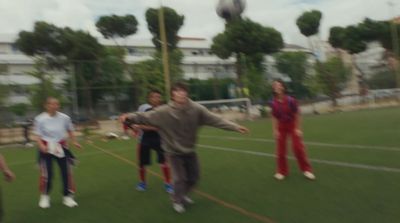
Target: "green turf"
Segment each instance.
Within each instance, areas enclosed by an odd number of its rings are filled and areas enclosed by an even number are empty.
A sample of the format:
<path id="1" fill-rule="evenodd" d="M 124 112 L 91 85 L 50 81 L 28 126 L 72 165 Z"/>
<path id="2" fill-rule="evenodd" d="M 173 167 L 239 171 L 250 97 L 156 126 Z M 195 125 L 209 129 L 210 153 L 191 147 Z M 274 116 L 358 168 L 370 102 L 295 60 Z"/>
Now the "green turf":
<path id="1" fill-rule="evenodd" d="M 300 173 L 295 161 L 290 161 L 291 174 L 284 182 L 277 182 L 272 177 L 275 166 L 274 158 L 263 155 L 274 154 L 274 143 L 254 140 L 255 139 L 272 139 L 270 119 L 243 123 L 253 131 L 247 136 L 204 127 L 200 132 L 199 144 L 238 150 L 233 152 L 204 148 L 198 148 L 201 164 L 201 179 L 198 189 L 223 201 L 281 223 L 332 223 L 336 222 L 391 223 L 398 222 L 400 218 L 400 108 L 383 109 L 304 117 L 305 142 L 317 142 L 335 144 L 328 146 L 307 145 L 307 151 L 311 159 L 381 167 L 394 168 L 393 173 L 380 169 L 365 169 L 354 167 L 346 167 L 313 162 L 313 166 L 318 178 L 315 182 L 305 180 Z M 35 162 L 37 152 L 33 149 L 8 148 L 0 150 L 17 176 L 17 180 L 11 184 L 2 183 L 6 223 L 31 223 L 52 222 L 56 223 L 119 222 L 123 223 L 152 222 L 261 222 L 216 203 L 198 194 L 192 194 L 196 204 L 190 207 L 185 214 L 180 215 L 173 212 L 168 195 L 163 191 L 161 179 L 148 175 L 149 187 L 147 192 L 139 192 L 134 189 L 137 179 L 136 169 L 130 164 L 102 152 L 89 145 L 85 145 L 85 150 L 75 152 L 81 162 L 75 170 L 78 192 L 76 197 L 80 207 L 72 209 L 66 208 L 61 204 L 60 181 L 57 168 L 52 195 L 52 208 L 43 211 L 37 207 L 38 197 L 37 186 L 38 170 Z M 95 145 L 135 162 L 135 141 L 116 141 L 105 142 L 98 140 Z M 379 146 L 379 148 L 340 147 L 336 144 L 346 144 L 372 146 Z M 152 165 L 151 170 L 160 172 L 157 165 Z M 230 140 L 223 137 L 233 137 L 246 140 Z M 262 155 L 242 153 L 248 151 L 257 152 Z M 212 138 L 206 136 L 219 136 Z"/>

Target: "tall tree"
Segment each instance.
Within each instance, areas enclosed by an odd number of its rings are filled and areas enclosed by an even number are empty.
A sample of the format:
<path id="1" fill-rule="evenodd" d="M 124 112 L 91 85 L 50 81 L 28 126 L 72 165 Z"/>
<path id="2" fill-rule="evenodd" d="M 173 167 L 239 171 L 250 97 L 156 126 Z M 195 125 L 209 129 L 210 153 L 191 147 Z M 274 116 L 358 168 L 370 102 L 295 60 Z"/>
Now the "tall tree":
<path id="1" fill-rule="evenodd" d="M 4 84 L 5 83 L 0 83 L 0 107 L 4 105 L 5 102 L 7 97 L 8 97 L 10 88 L 8 83 Z M 0 64 L 0 75 L 4 74 L 8 72 L 8 64 Z"/>
<path id="2" fill-rule="evenodd" d="M 45 102 L 47 97 L 51 96 L 57 98 L 62 103 L 66 102 L 66 98 L 63 97 L 62 91 L 58 88 L 56 88 L 53 82 L 54 76 L 50 73 L 46 72 L 47 68 L 47 64 L 45 60 L 39 58 L 35 59 L 34 70 L 28 73 L 39 80 L 39 83 L 31 86 L 31 90 L 30 101 L 32 105 L 35 110 L 39 111 L 43 110 L 43 105 Z"/>
<path id="3" fill-rule="evenodd" d="M 92 36 L 88 33 L 80 30 L 76 31 L 69 28 L 60 28 L 45 22 L 36 22 L 32 32 L 26 31 L 19 32 L 19 37 L 16 41 L 16 45 L 21 51 L 30 56 L 45 59 L 50 69 L 55 69 L 53 68 L 68 70 L 72 65 L 73 69 L 70 73 L 77 74 L 76 78 L 84 90 L 83 92 L 84 104 L 89 115 L 93 113 L 92 86 L 101 74 L 97 63 L 104 54 L 104 47 L 98 43 L 97 39 Z"/>
<path id="4" fill-rule="evenodd" d="M 119 16 L 114 14 L 110 16 L 101 16 L 96 23 L 97 30 L 107 39 L 111 38 L 115 41 L 116 38 L 125 38 L 128 36 L 135 34 L 137 31 L 138 22 L 135 16 L 131 15 Z"/>
<path id="5" fill-rule="evenodd" d="M 275 65 L 279 72 L 280 72 L 289 76 L 291 80 L 288 87 L 296 97 L 302 98 L 309 95 L 305 82 L 307 79 L 307 68 L 308 70 L 307 55 L 302 52 L 282 52 L 275 55 L 276 65 Z"/>
<path id="6" fill-rule="evenodd" d="M 310 10 L 312 11 L 307 11 L 305 12 L 297 18 L 296 23 L 301 33 L 308 38 L 308 41 L 311 48 L 314 54 L 316 53 L 316 48 L 312 42 L 311 37 L 311 36 L 315 35 L 319 33 L 320 22 L 322 18 L 322 14 L 320 11 L 316 10 Z M 318 56 L 317 59 L 319 60 Z"/>
<path id="7" fill-rule="evenodd" d="M 178 33 L 180 29 L 184 23 L 184 16 L 177 13 L 174 9 L 167 7 L 163 7 L 165 25 L 166 35 L 168 45 L 168 49 L 172 51 L 177 48 L 177 45 L 179 41 Z M 146 11 L 145 15 L 149 31 L 153 35 L 152 42 L 160 52 L 161 49 L 160 24 L 159 23 L 159 8 L 150 8 Z"/>
<path id="8" fill-rule="evenodd" d="M 254 66 L 260 68 L 262 63 L 263 57 L 258 55 L 268 54 L 276 52 L 283 47 L 283 40 L 281 34 L 276 30 L 270 27 L 265 27 L 258 23 L 254 22 L 249 19 L 235 19 L 226 24 L 225 31 L 219 34 L 213 38 L 213 43 L 211 47 L 212 52 L 222 59 L 226 59 L 235 54 L 236 60 L 237 84 L 242 88 L 242 77 L 245 72 L 243 71 L 243 67 L 246 63 L 249 60 L 253 62 Z"/>
<path id="9" fill-rule="evenodd" d="M 315 66 L 316 72 L 318 82 L 319 82 L 322 89 L 323 93 L 330 97 L 334 106 L 337 106 L 337 99 L 340 95 L 340 93 L 345 87 L 346 82 L 351 74 L 351 70 L 346 66 L 340 58 L 336 57 L 331 57 L 326 62 L 316 63 Z"/>
<path id="10" fill-rule="evenodd" d="M 362 34 L 357 26 L 351 25 L 344 28 L 342 27 L 332 27 L 330 30 L 330 35 L 328 40 L 331 45 L 336 48 L 344 49 L 352 55 L 352 64 L 356 70 L 360 73 L 358 77 L 359 79 L 359 95 L 365 95 L 367 91 L 367 84 L 364 78 L 363 70 L 357 65 L 355 54 L 362 52 L 366 49 L 367 46 L 365 40 L 364 42 L 362 38 Z"/>

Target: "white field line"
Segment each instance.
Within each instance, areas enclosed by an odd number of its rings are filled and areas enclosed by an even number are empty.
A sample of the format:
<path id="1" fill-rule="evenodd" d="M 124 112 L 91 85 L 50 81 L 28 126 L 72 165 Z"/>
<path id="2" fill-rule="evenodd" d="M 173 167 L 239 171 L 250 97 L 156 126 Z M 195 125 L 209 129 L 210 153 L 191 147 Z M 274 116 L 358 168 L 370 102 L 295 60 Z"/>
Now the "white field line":
<path id="1" fill-rule="evenodd" d="M 377 171 L 389 172 L 393 172 L 400 173 L 400 168 L 396 168 L 381 166 L 376 166 L 364 164 L 353 163 L 349 163 L 337 161 L 333 161 L 317 159 L 310 159 L 311 162 L 316 163 L 329 165 L 342 167 L 346 167 L 358 169 L 372 170 Z M 217 150 L 229 152 L 233 152 L 246 154 L 258 156 L 262 156 L 266 157 L 275 158 L 275 154 L 260 152 L 244 150 L 237 149 L 224 147 L 207 145 L 199 144 L 197 144 L 198 147 L 215 150 Z M 288 159 L 292 160 L 296 159 L 292 156 L 288 156 Z"/>
<path id="2" fill-rule="evenodd" d="M 334 144 L 330 143 L 312 142 L 309 141 L 305 142 L 306 145 L 317 146 L 335 148 L 348 148 L 361 149 L 378 150 L 391 151 L 395 151 L 400 152 L 400 148 L 398 147 L 375 146 L 364 145 L 348 144 Z M 262 142 L 275 143 L 275 140 L 271 139 L 261 138 L 239 137 L 219 136 L 202 135 L 200 136 L 206 138 L 225 139 L 241 141 L 251 141 Z"/>
<path id="3" fill-rule="evenodd" d="M 382 166 L 377 166 L 362 164 L 353 163 L 349 163 L 337 161 L 332 161 L 317 159 L 310 159 L 311 162 L 330 165 L 343 167 L 347 167 L 359 169 L 374 170 L 378 171 L 391 172 L 395 172 L 400 173 L 400 168 L 394 168 Z M 258 152 L 254 151 L 242 150 L 231 148 L 223 147 L 208 145 L 199 144 L 196 146 L 204 148 L 224 151 L 240 153 L 266 157 L 275 158 L 275 154 L 270 153 Z M 29 161 L 9 163 L 9 166 L 17 166 L 21 165 L 32 164 L 37 161 L 33 160 Z M 95 151 L 79 155 L 79 157 L 92 156 L 104 153 L 100 151 Z M 117 149 L 112 151 L 123 151 L 133 149 L 131 148 L 126 148 L 122 149 Z M 287 157 L 292 160 L 295 160 L 295 158 L 291 156 Z"/>
<path id="4" fill-rule="evenodd" d="M 15 166 L 31 164 L 37 163 L 36 158 L 36 154 L 31 161 L 25 161 L 9 163 L 8 166 Z M 94 156 L 94 155 L 103 154 L 103 152 L 99 151 L 92 151 L 94 152 L 90 152 L 82 154 L 81 154 L 77 157 L 79 162 L 79 157 Z M 133 148 L 125 148 L 121 149 L 116 149 L 112 150 L 113 152 L 116 151 L 123 151 L 130 150 Z"/>

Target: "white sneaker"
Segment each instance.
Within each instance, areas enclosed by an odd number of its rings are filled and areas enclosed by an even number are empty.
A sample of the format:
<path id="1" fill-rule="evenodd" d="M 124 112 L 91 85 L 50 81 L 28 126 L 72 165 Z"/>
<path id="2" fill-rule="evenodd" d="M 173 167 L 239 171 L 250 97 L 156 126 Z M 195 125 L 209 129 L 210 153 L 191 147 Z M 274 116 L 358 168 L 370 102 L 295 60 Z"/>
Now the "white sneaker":
<path id="1" fill-rule="evenodd" d="M 50 207 L 50 199 L 49 195 L 42 194 L 40 197 L 39 204 L 38 204 L 40 208 L 41 208 L 45 209 Z"/>
<path id="2" fill-rule="evenodd" d="M 308 179 L 311 180 L 315 180 L 316 179 L 315 175 L 311 172 L 310 171 L 307 171 L 303 172 L 304 176 Z"/>
<path id="3" fill-rule="evenodd" d="M 190 197 L 186 196 L 184 196 L 183 199 L 184 203 L 189 204 L 194 204 L 194 202 Z"/>
<path id="4" fill-rule="evenodd" d="M 285 176 L 284 175 L 279 173 L 275 173 L 274 176 L 275 179 L 280 180 L 284 180 L 285 178 Z"/>
<path id="5" fill-rule="evenodd" d="M 184 213 L 185 211 L 185 209 L 183 205 L 178 203 L 173 203 L 173 209 L 178 213 Z"/>
<path id="6" fill-rule="evenodd" d="M 78 206 L 77 202 L 74 200 L 72 196 L 64 196 L 63 199 L 63 204 L 67 206 L 68 207 L 72 207 L 70 208 Z"/>

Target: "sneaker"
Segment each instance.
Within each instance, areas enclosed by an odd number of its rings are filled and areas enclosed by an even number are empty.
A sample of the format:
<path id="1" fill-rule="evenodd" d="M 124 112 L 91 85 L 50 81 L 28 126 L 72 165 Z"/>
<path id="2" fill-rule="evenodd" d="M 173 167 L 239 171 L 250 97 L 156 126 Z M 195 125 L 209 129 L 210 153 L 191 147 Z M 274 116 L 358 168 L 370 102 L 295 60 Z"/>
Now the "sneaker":
<path id="1" fill-rule="evenodd" d="M 147 185 L 146 187 L 146 183 L 142 182 L 139 182 L 136 187 L 137 190 L 140 191 L 146 191 Z"/>
<path id="2" fill-rule="evenodd" d="M 186 196 L 184 196 L 183 199 L 184 203 L 189 204 L 194 204 L 194 202 L 190 197 Z"/>
<path id="3" fill-rule="evenodd" d="M 49 195 L 41 195 L 40 197 L 39 204 L 38 204 L 40 208 L 41 208 L 45 209 L 50 207 L 50 199 Z"/>
<path id="4" fill-rule="evenodd" d="M 185 211 L 185 209 L 183 205 L 178 203 L 173 203 L 173 209 L 178 213 L 184 213 Z"/>
<path id="5" fill-rule="evenodd" d="M 310 171 L 307 171 L 303 172 L 304 176 L 308 179 L 311 180 L 315 180 L 316 179 L 315 175 L 311 172 Z"/>
<path id="6" fill-rule="evenodd" d="M 174 191 L 172 185 L 167 183 L 168 184 L 164 184 L 165 190 L 167 193 L 172 194 Z"/>
<path id="7" fill-rule="evenodd" d="M 63 204 L 67 206 L 68 207 L 72 207 L 70 208 L 78 206 L 77 202 L 74 200 L 72 196 L 64 196 L 63 199 Z"/>
<path id="8" fill-rule="evenodd" d="M 275 175 L 274 173 L 274 178 L 278 180 L 284 180 L 285 178 L 285 176 L 284 175 L 280 173 L 276 173 Z"/>

